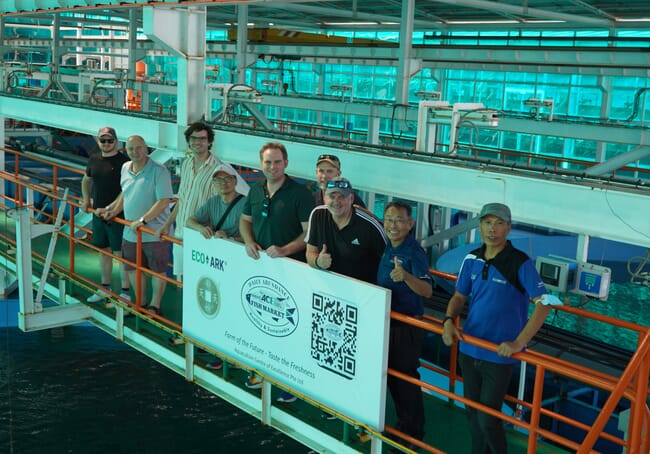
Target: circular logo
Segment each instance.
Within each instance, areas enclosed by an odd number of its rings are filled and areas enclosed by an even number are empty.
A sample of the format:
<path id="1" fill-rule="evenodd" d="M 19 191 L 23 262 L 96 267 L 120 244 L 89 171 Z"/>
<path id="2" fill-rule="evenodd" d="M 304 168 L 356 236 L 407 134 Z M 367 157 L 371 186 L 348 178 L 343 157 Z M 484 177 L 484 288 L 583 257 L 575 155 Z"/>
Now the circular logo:
<path id="1" fill-rule="evenodd" d="M 256 276 L 249 279 L 243 284 L 241 294 L 241 303 L 246 314 L 255 327 L 267 334 L 276 337 L 285 337 L 294 332 L 298 325 L 299 319 L 298 308 L 294 300 L 285 287 L 275 280 L 262 276 Z"/>
<path id="2" fill-rule="evenodd" d="M 221 304 L 221 298 L 217 284 L 208 277 L 201 277 L 196 284 L 196 299 L 200 310 L 207 318 L 214 318 L 218 314 Z"/>

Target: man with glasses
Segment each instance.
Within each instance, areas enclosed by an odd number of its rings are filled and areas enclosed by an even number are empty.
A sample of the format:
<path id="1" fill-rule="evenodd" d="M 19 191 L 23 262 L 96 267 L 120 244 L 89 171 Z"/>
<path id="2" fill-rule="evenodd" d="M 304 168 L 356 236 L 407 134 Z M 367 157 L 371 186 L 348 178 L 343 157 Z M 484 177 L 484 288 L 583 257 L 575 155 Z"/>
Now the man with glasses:
<path id="1" fill-rule="evenodd" d="M 81 183 L 82 195 L 82 210 L 87 211 L 92 207 L 96 208 L 92 218 L 92 244 L 108 252 L 112 250 L 114 255 L 121 256 L 121 248 L 123 229 L 123 224 L 104 220 L 102 216 L 103 208 L 117 198 L 121 191 L 120 182 L 120 174 L 122 165 L 129 160 L 124 154 L 118 151 L 118 142 L 115 129 L 111 127 L 104 127 L 99 130 L 96 140 L 101 153 L 90 157 Z M 101 285 L 104 289 L 90 296 L 87 301 L 93 303 L 104 301 L 108 295 L 106 290 L 110 290 L 112 277 L 113 259 L 110 255 L 100 253 L 99 257 Z M 128 300 L 130 287 L 128 276 L 122 264 L 120 268 L 121 286 L 120 296 Z M 116 214 L 122 218 L 122 213 Z"/>
<path id="2" fill-rule="evenodd" d="M 318 157 L 316 168 L 316 172 L 318 188 L 313 194 L 314 198 L 315 206 L 324 205 L 324 193 L 326 189 L 326 183 L 341 176 L 341 164 L 339 159 L 336 155 L 330 154 L 323 154 Z M 366 207 L 363 201 L 356 192 L 353 192 L 354 196 L 354 200 L 353 203 L 364 208 Z"/>
<path id="3" fill-rule="evenodd" d="M 213 131 L 206 123 L 196 122 L 188 126 L 184 133 L 191 155 L 181 163 L 180 176 L 180 183 L 177 195 L 178 199 L 167 222 L 157 231 L 158 235 L 169 232 L 175 220 L 175 237 L 181 238 L 188 219 L 201 206 L 205 203 L 212 193 L 210 189 L 211 182 L 217 166 L 230 166 L 216 157 L 211 151 L 215 135 Z M 183 268 L 183 246 L 173 243 L 173 261 L 174 273 L 178 280 L 182 280 Z M 238 178 L 237 187 L 245 196 L 248 191 L 248 186 L 242 179 Z"/>
<path id="4" fill-rule="evenodd" d="M 211 192 L 213 195 L 188 219 L 186 227 L 198 231 L 205 239 L 218 238 L 231 239 L 242 242 L 239 232 L 239 221 L 244 205 L 244 196 L 236 191 L 237 174 L 231 166 L 218 166 L 212 178 Z M 223 362 L 220 358 L 216 358 L 206 363 L 207 368 L 217 370 L 222 368 Z M 173 343 L 178 343 L 175 337 Z"/>
<path id="5" fill-rule="evenodd" d="M 212 195 L 188 220 L 186 226 L 201 233 L 205 239 L 216 238 L 230 238 L 241 242 L 239 231 L 239 221 L 244 205 L 244 196 L 236 191 L 237 173 L 229 166 L 218 166 L 212 178 Z"/>
<path id="6" fill-rule="evenodd" d="M 410 233 L 414 223 L 411 206 L 403 202 L 395 201 L 386 204 L 384 212 L 384 230 L 390 240 L 380 262 L 377 277 L 377 284 L 391 290 L 391 310 L 400 313 L 421 319 L 424 312 L 422 297 L 430 297 L 432 293 L 432 283 L 426 253 Z M 418 371 L 424 335 L 424 331 L 414 326 L 391 318 L 390 329 L 388 367 L 403 373 L 416 379 L 420 378 Z M 390 375 L 387 378 L 387 384 L 393 400 L 398 420 L 395 428 L 421 441 L 424 436 L 424 410 L 422 392 L 419 386 Z M 417 445 L 405 443 L 408 448 L 418 451 Z"/>
<path id="7" fill-rule="evenodd" d="M 244 242 L 247 255 L 254 259 L 259 259 L 260 251 L 264 251 L 271 258 L 288 257 L 305 262 L 304 252 L 305 246 L 304 238 L 308 219 L 313 206 L 313 199 L 306 187 L 296 182 L 284 172 L 289 163 L 286 147 L 280 143 L 269 142 L 262 146 L 260 153 L 260 164 L 262 172 L 266 178 L 252 187 L 246 200 L 240 220 L 240 233 Z M 245 385 L 253 390 L 262 387 L 262 379 L 256 375 L 251 375 Z M 284 391 L 278 400 L 286 403 L 295 401 L 296 397 Z"/>

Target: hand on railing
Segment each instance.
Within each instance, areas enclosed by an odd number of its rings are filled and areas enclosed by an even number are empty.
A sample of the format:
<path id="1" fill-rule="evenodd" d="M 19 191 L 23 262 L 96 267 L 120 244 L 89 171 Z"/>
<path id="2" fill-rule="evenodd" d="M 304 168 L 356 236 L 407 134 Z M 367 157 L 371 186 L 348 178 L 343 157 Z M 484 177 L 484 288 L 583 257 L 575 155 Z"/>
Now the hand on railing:
<path id="1" fill-rule="evenodd" d="M 443 331 L 442 338 L 445 345 L 450 346 L 456 343 L 457 340 L 463 340 L 462 335 L 460 331 L 456 325 L 453 319 L 445 319 L 443 322 Z"/>

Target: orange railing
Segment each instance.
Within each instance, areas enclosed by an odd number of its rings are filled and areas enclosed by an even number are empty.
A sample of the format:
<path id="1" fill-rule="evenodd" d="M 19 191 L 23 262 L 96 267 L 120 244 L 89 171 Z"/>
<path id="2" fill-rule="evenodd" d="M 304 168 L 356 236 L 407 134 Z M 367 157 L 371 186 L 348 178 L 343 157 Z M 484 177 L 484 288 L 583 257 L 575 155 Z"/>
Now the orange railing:
<path id="1" fill-rule="evenodd" d="M 650 428 L 650 412 L 646 403 L 650 368 L 650 328 L 615 319 L 578 308 L 566 306 L 559 306 L 554 309 L 633 331 L 638 334 L 637 350 L 620 377 L 614 376 L 533 351 L 519 352 L 515 357 L 536 368 L 531 402 L 508 396 L 506 400 L 530 411 L 529 421 L 505 414 L 464 398 L 454 392 L 454 384 L 463 378 L 456 375 L 457 347 L 452 348 L 449 371 L 426 363 L 421 365 L 449 377 L 449 390 L 426 383 L 390 369 L 389 374 L 410 382 L 448 398 L 491 414 L 528 432 L 528 453 L 534 453 L 540 437 L 564 447 L 582 453 L 590 452 L 599 437 L 624 447 L 628 453 L 647 453 L 650 448 L 650 437 L 646 436 Z M 83 176 L 83 171 L 71 167 L 54 164 L 49 161 L 11 150 L 3 150 L 15 155 L 13 174 L 0 170 L 0 179 L 14 185 L 14 196 L 3 196 L 4 205 L 25 208 L 24 193 L 29 190 L 48 196 L 54 201 L 52 214 L 40 211 L 49 223 L 55 218 L 57 204 L 61 203 L 60 172 L 65 171 Z M 610 394 L 597 419 L 591 426 L 543 407 L 542 394 L 546 372 L 557 374 Z M 67 199 L 69 233 L 60 232 L 69 242 L 70 252 L 68 266 L 61 264 L 52 265 L 59 273 L 84 284 L 92 290 L 99 286 L 75 270 L 75 249 L 81 246 L 102 253 L 108 253 L 73 235 L 75 231 L 74 213 L 80 206 L 79 197 L 73 196 Z M 154 313 L 147 311 L 142 303 L 141 277 L 143 273 L 163 279 L 172 284 L 181 287 L 180 282 L 142 267 L 139 259 L 134 264 L 109 253 L 112 258 L 124 261 L 136 268 L 136 303 L 119 298 L 115 293 L 111 295 L 132 311 L 142 312 L 173 329 L 181 331 L 182 326 Z M 605 425 L 622 399 L 629 401 L 631 413 L 627 441 L 603 431 Z M 585 438 L 579 443 L 541 427 L 541 416 L 570 425 L 585 432 Z M 441 320 L 428 315 L 421 320 L 392 312 L 391 318 L 411 324 L 432 333 L 442 334 Z M 37 174 L 29 178 L 22 176 L 19 170 L 21 159 L 28 159 L 52 167 L 52 177 L 47 177 Z M 387 434 L 397 435 L 429 452 L 437 453 L 441 451 L 425 443 L 411 438 L 392 427 L 386 426 Z M 497 346 L 486 341 L 465 335 L 464 341 L 495 351 Z M 431 270 L 436 277 L 447 279 L 456 279 L 454 275 Z M 8 235 L 0 234 L 3 240 L 15 245 L 15 241 Z M 182 242 L 176 238 L 164 235 L 164 239 L 178 243 Z M 141 248 L 141 237 L 139 233 L 137 244 L 139 258 Z M 44 260 L 43 256 L 34 252 L 34 258 Z M 119 223 L 128 224 L 124 220 L 116 219 Z M 153 232 L 145 227 L 140 231 Z"/>

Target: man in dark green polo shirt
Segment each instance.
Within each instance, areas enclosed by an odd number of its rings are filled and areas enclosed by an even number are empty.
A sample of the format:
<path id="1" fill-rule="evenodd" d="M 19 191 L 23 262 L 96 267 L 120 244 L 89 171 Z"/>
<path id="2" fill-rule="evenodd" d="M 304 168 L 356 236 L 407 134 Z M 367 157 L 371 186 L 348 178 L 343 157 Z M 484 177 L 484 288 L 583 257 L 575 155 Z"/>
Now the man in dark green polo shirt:
<path id="1" fill-rule="evenodd" d="M 310 213 L 314 205 L 312 196 L 305 186 L 297 183 L 284 173 L 288 163 L 288 157 L 286 149 L 283 144 L 270 142 L 264 145 L 260 151 L 260 165 L 266 179 L 252 186 L 242 212 L 239 228 L 241 236 L 245 244 L 246 252 L 251 258 L 258 259 L 260 251 L 264 251 L 269 257 L 288 257 L 305 262 L 305 244 L 304 239 Z M 262 387 L 262 378 L 252 373 L 246 382 L 247 388 L 256 389 Z M 279 396 L 278 401 L 288 403 L 295 401 L 297 397 L 285 391 Z"/>
<path id="2" fill-rule="evenodd" d="M 270 257 L 288 257 L 305 262 L 305 245 L 304 238 L 310 213 L 314 206 L 313 199 L 309 191 L 284 173 L 288 163 L 287 149 L 282 144 L 270 142 L 264 145 L 260 151 L 260 165 L 266 179 L 252 186 L 240 220 L 240 232 L 246 246 L 246 253 L 254 259 L 259 259 L 259 251 L 264 251 Z"/>

